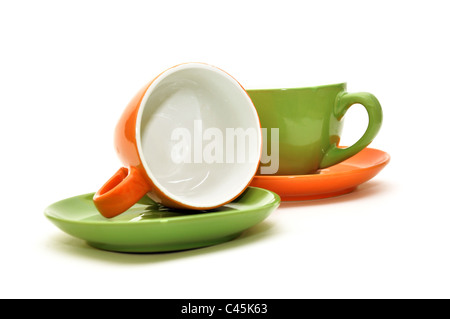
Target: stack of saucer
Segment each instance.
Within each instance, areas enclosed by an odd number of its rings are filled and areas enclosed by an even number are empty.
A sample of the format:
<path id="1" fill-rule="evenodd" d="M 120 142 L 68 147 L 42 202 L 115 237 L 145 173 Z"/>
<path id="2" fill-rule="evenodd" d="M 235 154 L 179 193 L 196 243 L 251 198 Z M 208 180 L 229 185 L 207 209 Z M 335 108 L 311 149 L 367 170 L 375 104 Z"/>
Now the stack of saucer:
<path id="1" fill-rule="evenodd" d="M 388 153 L 366 147 L 376 135 L 381 126 L 382 112 L 377 99 L 369 93 L 346 93 L 344 84 L 296 89 L 257 90 L 245 91 L 233 77 L 218 68 L 202 63 L 185 63 L 166 70 L 139 91 L 126 108 L 115 130 L 115 146 L 123 165 L 97 192 L 69 198 L 53 204 L 45 210 L 45 215 L 62 230 L 100 249 L 127 252 L 156 252 L 181 250 L 209 246 L 234 239 L 247 229 L 262 221 L 279 206 L 280 200 L 296 200 L 315 199 L 339 195 L 352 191 L 360 184 L 374 177 L 389 161 Z M 364 135 L 352 146 L 345 148 L 339 147 L 342 118 L 349 107 L 356 103 L 363 104 L 369 115 L 369 125 Z"/>

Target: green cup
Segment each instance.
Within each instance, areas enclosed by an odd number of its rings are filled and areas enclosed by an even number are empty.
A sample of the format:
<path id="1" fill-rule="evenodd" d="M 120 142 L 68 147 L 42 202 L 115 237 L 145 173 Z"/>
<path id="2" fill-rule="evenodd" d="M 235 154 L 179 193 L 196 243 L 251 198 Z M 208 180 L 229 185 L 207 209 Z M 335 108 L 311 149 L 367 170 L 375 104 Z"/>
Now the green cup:
<path id="1" fill-rule="evenodd" d="M 303 88 L 247 90 L 258 112 L 263 130 L 263 139 L 265 154 L 261 157 L 259 175 L 271 174 L 280 175 L 299 175 L 316 173 L 318 169 L 325 168 L 339 163 L 361 151 L 370 144 L 377 134 L 381 126 L 382 120 L 382 109 L 376 97 L 369 93 L 346 93 L 346 83 L 338 84 Z M 352 104 L 362 104 L 368 112 L 369 123 L 364 135 L 354 144 L 347 148 L 338 148 L 343 124 L 343 117 Z"/>

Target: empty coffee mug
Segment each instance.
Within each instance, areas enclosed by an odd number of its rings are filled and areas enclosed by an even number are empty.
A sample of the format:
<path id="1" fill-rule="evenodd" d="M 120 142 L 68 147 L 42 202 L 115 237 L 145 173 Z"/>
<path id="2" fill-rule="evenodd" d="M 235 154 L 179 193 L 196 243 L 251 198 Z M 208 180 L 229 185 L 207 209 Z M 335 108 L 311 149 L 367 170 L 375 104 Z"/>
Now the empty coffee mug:
<path id="1" fill-rule="evenodd" d="M 262 138 L 259 118 L 250 98 L 240 84 L 227 73 L 213 66 L 201 63 L 185 63 L 166 70 L 139 91 L 126 108 L 115 129 L 115 145 L 118 155 L 124 166 L 118 170 L 94 196 L 94 203 L 101 214 L 106 217 L 113 217 L 127 210 L 146 194 L 155 201 L 172 208 L 201 210 L 215 208 L 230 202 L 241 194 L 252 180 L 259 164 L 262 148 Z M 247 150 L 246 160 L 232 160 L 229 154 L 241 155 L 238 143 L 233 143 L 236 131 L 248 133 L 252 131 L 253 141 Z M 219 140 L 228 136 L 232 141 Z"/>
<path id="2" fill-rule="evenodd" d="M 261 160 L 261 168 L 257 174 L 292 175 L 298 175 L 315 173 L 319 169 L 328 167 L 343 161 L 359 152 L 371 143 L 379 131 L 382 121 L 382 110 L 379 102 L 375 96 L 369 93 L 346 93 L 346 83 L 303 88 L 247 90 L 258 112 L 263 130 L 264 136 L 263 141 L 265 150 Z M 347 148 L 340 148 L 339 144 L 343 123 L 342 119 L 350 106 L 357 103 L 362 104 L 368 112 L 369 120 L 368 126 L 362 137 L 354 144 Z"/>

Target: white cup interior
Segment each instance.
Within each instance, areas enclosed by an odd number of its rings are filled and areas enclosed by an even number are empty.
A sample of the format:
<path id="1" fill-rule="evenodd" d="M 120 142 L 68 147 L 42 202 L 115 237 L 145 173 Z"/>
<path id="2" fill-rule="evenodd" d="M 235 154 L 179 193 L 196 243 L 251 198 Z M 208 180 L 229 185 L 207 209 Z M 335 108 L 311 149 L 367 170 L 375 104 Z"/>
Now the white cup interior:
<path id="1" fill-rule="evenodd" d="M 238 82 L 225 72 L 212 66 L 199 63 L 189 63 L 174 67 L 161 74 L 149 87 L 141 103 L 137 118 L 136 129 L 136 137 L 139 154 L 148 175 L 159 189 L 171 198 L 184 205 L 194 208 L 209 208 L 221 205 L 236 197 L 249 184 L 257 169 L 261 153 L 261 130 L 258 115 L 248 95 Z M 220 134 L 222 134 L 222 156 L 215 157 L 213 161 L 206 159 L 207 154 L 220 155 Z M 245 138 L 229 135 L 230 132 L 239 133 L 245 132 Z M 190 133 L 183 138 L 175 133 L 181 130 Z M 210 151 L 212 145 L 216 145 L 214 151 Z M 244 158 L 241 150 L 246 149 Z M 177 158 L 179 152 L 181 157 Z"/>

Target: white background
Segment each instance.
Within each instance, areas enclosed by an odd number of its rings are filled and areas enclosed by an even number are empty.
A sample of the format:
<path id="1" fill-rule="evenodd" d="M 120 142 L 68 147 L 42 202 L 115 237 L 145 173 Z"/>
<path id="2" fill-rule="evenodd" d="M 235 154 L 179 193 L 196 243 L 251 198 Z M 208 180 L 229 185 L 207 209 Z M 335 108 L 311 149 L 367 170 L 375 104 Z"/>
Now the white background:
<path id="1" fill-rule="evenodd" d="M 0 136 L 1 140 L 0 297 L 5 298 L 231 298 L 450 298 L 450 259 L 449 172 L 447 166 L 450 155 L 448 143 L 450 112 L 449 11 L 445 1 L 127 1 L 0 1 Z M 207 62 L 226 70 L 247 88 L 293 87 L 348 82 L 348 92 L 369 91 L 377 96 L 384 109 L 384 126 L 371 146 L 388 152 L 392 157 L 391 163 L 376 177 L 351 194 L 328 200 L 284 204 L 265 221 L 234 241 L 209 248 L 166 254 L 122 254 L 96 250 L 62 232 L 43 216 L 45 206 L 61 199 L 97 190 L 120 166 L 113 145 L 113 129 L 125 106 L 138 89 L 162 71 L 176 64 L 190 61 Z M 343 144 L 352 143 L 363 133 L 367 115 L 356 105 L 347 115 Z"/>

